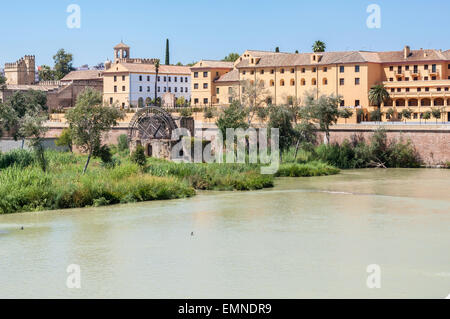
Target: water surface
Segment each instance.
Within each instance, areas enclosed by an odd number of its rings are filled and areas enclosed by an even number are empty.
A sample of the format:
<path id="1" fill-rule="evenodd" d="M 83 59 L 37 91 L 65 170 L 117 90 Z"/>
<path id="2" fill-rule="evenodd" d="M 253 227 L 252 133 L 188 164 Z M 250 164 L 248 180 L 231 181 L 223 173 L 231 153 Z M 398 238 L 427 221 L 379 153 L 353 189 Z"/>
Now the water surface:
<path id="1" fill-rule="evenodd" d="M 325 298 L 333 297 L 382 298 L 443 298 L 450 294 L 450 170 L 416 169 L 345 170 L 341 175 L 309 178 L 286 178 L 277 180 L 275 188 L 253 192 L 205 192 L 189 199 L 71 210 L 7 215 L 0 215 L 0 297 L 49 298 Z M 81 289 L 67 289 L 66 284 L 66 267 L 77 263 L 81 268 Z M 368 289 L 366 266 L 377 263 L 381 268 L 381 289 Z"/>

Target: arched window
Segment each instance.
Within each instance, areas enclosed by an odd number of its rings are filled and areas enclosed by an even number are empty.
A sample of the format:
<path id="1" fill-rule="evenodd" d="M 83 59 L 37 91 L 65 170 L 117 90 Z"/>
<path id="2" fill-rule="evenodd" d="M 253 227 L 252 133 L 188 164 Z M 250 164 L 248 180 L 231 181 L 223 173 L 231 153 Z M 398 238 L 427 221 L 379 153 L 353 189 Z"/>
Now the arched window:
<path id="1" fill-rule="evenodd" d="M 295 80 L 293 79 L 290 80 L 290 85 L 293 86 L 295 85 Z"/>
<path id="2" fill-rule="evenodd" d="M 270 80 L 270 86 L 274 86 L 275 82 L 274 84 L 274 80 Z"/>
<path id="3" fill-rule="evenodd" d="M 416 99 L 410 99 L 408 102 L 408 106 L 418 106 L 418 100 Z"/>
<path id="4" fill-rule="evenodd" d="M 444 100 L 442 98 L 438 98 L 434 100 L 434 105 L 437 106 L 443 106 L 444 104 Z"/>
<path id="5" fill-rule="evenodd" d="M 282 80 L 284 79 L 280 80 L 280 86 L 284 86 L 285 84 L 284 80 Z"/>
<path id="6" fill-rule="evenodd" d="M 324 84 L 322 85 L 327 85 L 328 83 L 328 82 L 327 78 L 323 78 L 322 82 Z"/>
<path id="7" fill-rule="evenodd" d="M 304 86 L 306 85 L 306 81 L 303 77 L 301 80 L 301 85 Z"/>
<path id="8" fill-rule="evenodd" d="M 426 99 L 422 99 L 421 102 L 421 106 L 431 106 L 431 100 L 427 98 Z"/>
<path id="9" fill-rule="evenodd" d="M 259 82 L 260 86 L 264 87 L 265 85 L 265 81 L 264 80 L 260 80 Z"/>
<path id="10" fill-rule="evenodd" d="M 314 77 L 311 81 L 312 86 L 313 85 L 316 85 L 317 83 L 315 78 Z"/>
<path id="11" fill-rule="evenodd" d="M 399 99 L 395 101 L 396 106 L 405 106 L 405 100 L 403 99 Z"/>

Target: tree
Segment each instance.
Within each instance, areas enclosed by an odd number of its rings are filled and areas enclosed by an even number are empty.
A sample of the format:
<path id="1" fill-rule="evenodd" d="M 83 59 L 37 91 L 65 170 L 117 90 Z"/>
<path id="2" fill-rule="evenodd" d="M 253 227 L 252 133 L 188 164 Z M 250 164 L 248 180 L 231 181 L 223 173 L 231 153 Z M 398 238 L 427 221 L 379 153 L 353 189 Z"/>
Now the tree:
<path id="1" fill-rule="evenodd" d="M 241 56 L 237 53 L 230 53 L 221 61 L 230 62 L 234 62 Z"/>
<path id="2" fill-rule="evenodd" d="M 386 114 L 387 118 L 391 119 L 392 120 L 393 120 L 395 112 L 395 111 L 392 107 L 390 108 L 386 111 Z"/>
<path id="3" fill-rule="evenodd" d="M 176 66 L 183 66 L 183 63 L 182 62 L 178 62 L 177 61 Z"/>
<path id="4" fill-rule="evenodd" d="M 319 125 L 320 129 L 325 132 L 326 142 L 328 144 L 330 136 L 329 129 L 331 125 L 336 123 L 338 119 L 339 115 L 339 106 L 341 102 L 341 97 L 337 97 L 333 95 L 327 96 L 322 94 L 316 101 L 313 95 L 309 95 L 306 99 L 306 106 L 302 108 L 302 118 L 306 120 L 311 120 Z"/>
<path id="5" fill-rule="evenodd" d="M 291 146 L 292 146 L 296 135 L 296 131 L 294 129 L 292 125 L 293 115 L 291 111 L 287 106 L 283 106 L 271 107 L 270 109 L 268 127 L 271 128 L 279 128 L 279 140 L 280 156 L 280 160 L 282 160 L 282 155 L 283 151 L 287 150 Z"/>
<path id="6" fill-rule="evenodd" d="M 48 128 L 43 126 L 43 123 L 47 120 L 47 116 L 37 113 L 27 113 L 22 120 L 20 128 L 20 134 L 25 137 L 30 139 L 28 143 L 35 153 L 36 159 L 40 166 L 43 171 L 46 172 L 47 166 L 47 161 L 46 163 L 44 148 L 42 144 L 44 136 L 48 129 Z"/>
<path id="7" fill-rule="evenodd" d="M 176 106 L 181 107 L 185 106 L 187 102 L 186 103 L 186 99 L 182 96 L 176 100 Z"/>
<path id="8" fill-rule="evenodd" d="M 102 106 L 102 94 L 98 91 L 91 88 L 86 88 L 83 92 L 79 94 L 75 107 L 66 113 L 66 118 L 69 124 L 73 139 L 74 144 L 79 146 L 82 151 L 86 152 L 88 156 L 83 172 L 85 173 L 95 150 L 101 146 L 101 141 L 102 135 L 108 133 L 112 127 L 117 125 L 117 120 L 124 118 L 124 113 L 115 107 Z"/>
<path id="9" fill-rule="evenodd" d="M 297 50 L 294 52 L 297 54 L 300 52 Z"/>
<path id="10" fill-rule="evenodd" d="M 319 40 L 315 41 L 312 47 L 313 52 L 317 53 L 318 52 L 325 52 L 326 46 L 326 44 L 322 41 Z"/>
<path id="11" fill-rule="evenodd" d="M 378 109 L 376 109 L 371 112 L 370 113 L 370 119 L 371 121 L 375 121 L 376 122 L 381 121 L 381 111 Z"/>
<path id="12" fill-rule="evenodd" d="M 118 138 L 118 148 L 119 152 L 123 152 L 129 150 L 128 136 L 125 134 L 121 134 Z"/>
<path id="13" fill-rule="evenodd" d="M 166 48 L 165 61 L 165 65 L 170 65 L 170 60 L 169 45 L 169 39 L 166 39 Z"/>
<path id="14" fill-rule="evenodd" d="M 53 57 L 55 65 L 54 66 L 55 79 L 58 80 L 62 79 L 63 77 L 69 73 L 74 70 L 72 63 L 73 58 L 72 54 L 68 53 L 66 53 L 64 49 L 60 49 Z"/>
<path id="15" fill-rule="evenodd" d="M 148 96 L 145 100 L 145 104 L 146 106 L 150 106 L 152 102 L 151 98 L 149 97 Z"/>
<path id="16" fill-rule="evenodd" d="M 276 53 L 279 53 L 280 51 L 279 47 L 276 47 L 275 50 Z"/>
<path id="17" fill-rule="evenodd" d="M 158 78 L 160 63 L 159 58 L 157 61 L 156 59 L 155 66 L 156 79 L 155 82 L 155 88 L 154 93 L 155 91 L 155 96 L 154 101 L 155 99 L 155 105 L 157 102 L 157 85 L 159 81 L 157 80 L 160 78 Z"/>
<path id="18" fill-rule="evenodd" d="M 229 128 L 237 129 L 238 128 L 247 129 L 248 125 L 245 119 L 247 115 L 245 111 L 238 101 L 233 101 L 229 107 L 225 108 L 216 121 L 217 126 L 221 132 L 224 138 L 226 137 L 226 129 Z"/>
<path id="19" fill-rule="evenodd" d="M 405 118 L 405 122 L 406 124 L 406 119 L 410 119 L 412 114 L 412 110 L 408 108 L 404 108 L 406 109 L 403 109 L 401 113 L 403 118 Z"/>
<path id="20" fill-rule="evenodd" d="M 297 141 L 296 144 L 296 148 L 294 158 L 295 160 L 297 157 L 298 151 L 301 144 L 314 144 L 316 141 L 316 129 L 315 125 L 310 122 L 306 120 L 302 120 L 302 122 L 296 125 L 294 128 Z"/>
<path id="21" fill-rule="evenodd" d="M 44 92 L 30 90 L 25 92 L 21 91 L 16 92 L 1 106 L 0 113 L 0 119 L 2 123 L 2 128 L 6 130 L 15 140 L 22 139 L 22 148 L 23 146 L 25 137 L 20 129 L 27 114 L 34 116 L 46 115 L 47 107 L 47 99 Z"/>
<path id="22" fill-rule="evenodd" d="M 353 115 L 353 111 L 351 111 L 351 110 L 347 108 L 344 108 L 339 111 L 339 117 L 343 118 L 345 119 L 345 123 L 347 123 L 347 119 L 351 117 Z"/>
<path id="23" fill-rule="evenodd" d="M 441 118 L 441 116 L 442 110 L 439 108 L 434 108 L 434 106 L 431 110 L 431 115 L 436 119 L 436 123 L 437 125 L 437 120 Z"/>
<path id="24" fill-rule="evenodd" d="M 1 73 L 0 76 L 0 87 L 6 83 L 6 79 Z"/>
<path id="25" fill-rule="evenodd" d="M 240 85 L 241 87 L 241 92 L 240 99 L 243 107 L 244 107 L 247 114 L 247 119 L 248 125 L 250 125 L 258 109 L 266 104 L 266 98 L 269 93 L 265 87 L 263 81 L 259 81 L 255 84 L 248 80 L 243 80 Z M 235 96 L 232 100 L 239 100 L 239 96 Z M 235 91 L 233 94 L 237 95 L 239 93 Z"/>
<path id="26" fill-rule="evenodd" d="M 55 145 L 61 147 L 67 147 L 71 153 L 72 151 L 73 153 L 73 144 L 71 132 L 69 128 L 65 128 L 61 133 L 60 137 L 55 141 Z"/>
<path id="27" fill-rule="evenodd" d="M 94 67 L 93 65 L 93 69 L 98 70 L 104 70 L 105 68 L 104 63 L 101 62 L 96 65 Z"/>
<path id="28" fill-rule="evenodd" d="M 431 112 L 429 111 L 425 111 L 427 112 L 424 112 L 422 117 L 425 121 L 425 122 L 431 118 Z"/>
<path id="29" fill-rule="evenodd" d="M 380 110 L 382 102 L 383 103 L 387 103 L 389 101 L 390 97 L 390 96 L 383 84 L 379 84 L 374 86 L 369 90 L 369 101 L 372 105 L 376 105 Z"/>
<path id="30" fill-rule="evenodd" d="M 38 72 L 39 78 L 42 81 L 50 81 L 55 80 L 55 72 L 47 65 L 42 65 L 39 70 Z"/>

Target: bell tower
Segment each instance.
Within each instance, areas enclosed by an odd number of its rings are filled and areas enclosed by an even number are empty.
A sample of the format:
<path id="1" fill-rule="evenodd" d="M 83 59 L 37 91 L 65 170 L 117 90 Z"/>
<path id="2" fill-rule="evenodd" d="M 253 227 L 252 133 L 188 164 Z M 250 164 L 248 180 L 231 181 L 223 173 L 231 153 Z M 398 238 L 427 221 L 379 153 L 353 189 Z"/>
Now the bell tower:
<path id="1" fill-rule="evenodd" d="M 129 59 L 130 57 L 130 47 L 125 44 L 122 42 L 120 43 L 114 47 L 114 62 L 117 62 L 118 60 L 125 59 Z"/>

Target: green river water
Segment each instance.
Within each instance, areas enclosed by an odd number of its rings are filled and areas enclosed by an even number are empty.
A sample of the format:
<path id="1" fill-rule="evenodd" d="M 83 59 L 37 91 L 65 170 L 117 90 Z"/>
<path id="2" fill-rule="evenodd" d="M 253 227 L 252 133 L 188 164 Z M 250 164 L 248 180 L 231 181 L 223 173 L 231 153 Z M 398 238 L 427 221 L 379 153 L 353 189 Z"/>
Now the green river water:
<path id="1" fill-rule="evenodd" d="M 325 298 L 444 298 L 450 294 L 450 170 L 426 169 L 345 170 L 339 175 L 323 177 L 277 179 L 275 188 L 251 192 L 200 192 L 196 197 L 188 199 L 61 211 L 0 215 L 0 298 L 7 298 Z M 67 266 L 75 263 L 81 268 L 81 289 L 70 289 L 66 287 Z M 369 273 L 365 270 L 369 264 L 378 264 L 381 270 L 381 288 L 368 289 L 366 282 Z"/>

